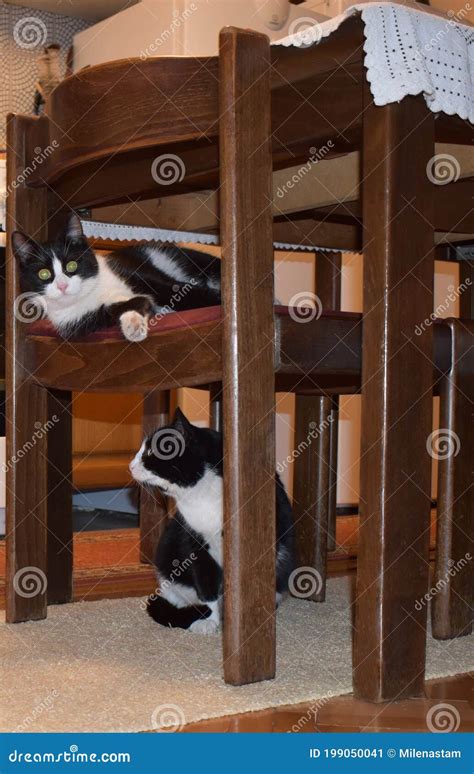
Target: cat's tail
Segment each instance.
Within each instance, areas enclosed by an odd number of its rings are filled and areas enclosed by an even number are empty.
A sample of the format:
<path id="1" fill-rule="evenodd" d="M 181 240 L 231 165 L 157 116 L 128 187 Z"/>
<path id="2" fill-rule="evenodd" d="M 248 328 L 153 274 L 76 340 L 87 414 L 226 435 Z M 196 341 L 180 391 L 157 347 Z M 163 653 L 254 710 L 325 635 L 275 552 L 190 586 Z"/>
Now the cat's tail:
<path id="1" fill-rule="evenodd" d="M 165 599 L 157 595 L 151 595 L 147 601 L 147 611 L 151 618 L 158 623 L 164 626 L 176 628 L 188 629 L 195 621 L 209 617 L 211 613 L 210 608 L 205 605 L 199 605 L 183 607 L 176 607 Z"/>

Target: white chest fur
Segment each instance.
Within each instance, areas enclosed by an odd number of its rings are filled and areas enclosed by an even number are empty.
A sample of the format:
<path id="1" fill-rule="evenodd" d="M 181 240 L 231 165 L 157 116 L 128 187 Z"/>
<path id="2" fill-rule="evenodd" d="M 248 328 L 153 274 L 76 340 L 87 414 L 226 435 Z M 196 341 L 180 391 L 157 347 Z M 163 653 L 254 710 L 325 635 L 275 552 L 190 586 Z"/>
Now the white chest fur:
<path id="1" fill-rule="evenodd" d="M 97 256 L 99 270 L 97 275 L 82 281 L 77 293 L 73 295 L 66 295 L 59 298 L 51 298 L 46 295 L 47 315 L 58 328 L 72 324 L 98 309 L 103 305 L 105 306 L 132 298 L 134 294 L 125 282 L 110 269 L 105 258 L 101 256 Z"/>
<path id="2" fill-rule="evenodd" d="M 175 495 L 177 506 L 182 515 L 191 528 L 203 536 L 209 546 L 209 553 L 221 567 L 223 562 L 222 551 L 223 505 L 223 479 L 212 471 L 208 470 L 199 482 L 193 487 L 189 489 L 181 489 L 179 493 Z"/>

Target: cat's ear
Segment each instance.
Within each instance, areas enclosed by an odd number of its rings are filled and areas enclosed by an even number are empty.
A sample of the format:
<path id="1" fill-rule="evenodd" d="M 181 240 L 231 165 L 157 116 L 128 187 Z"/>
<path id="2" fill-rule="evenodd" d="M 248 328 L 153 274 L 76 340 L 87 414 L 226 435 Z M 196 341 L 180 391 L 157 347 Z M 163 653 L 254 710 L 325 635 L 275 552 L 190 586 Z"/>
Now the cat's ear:
<path id="1" fill-rule="evenodd" d="M 68 239 L 73 240 L 81 240 L 84 236 L 81 221 L 79 217 L 76 213 L 72 212 L 68 217 L 65 230 L 65 235 Z"/>
<path id="2" fill-rule="evenodd" d="M 193 427 L 186 417 L 182 410 L 178 407 L 175 412 L 173 419 L 173 427 L 183 434 L 185 436 Z"/>
<path id="3" fill-rule="evenodd" d="M 35 250 L 35 243 L 27 236 L 21 232 L 17 231 L 14 231 L 11 236 L 13 252 L 20 262 L 23 265 L 27 264 L 34 254 Z"/>

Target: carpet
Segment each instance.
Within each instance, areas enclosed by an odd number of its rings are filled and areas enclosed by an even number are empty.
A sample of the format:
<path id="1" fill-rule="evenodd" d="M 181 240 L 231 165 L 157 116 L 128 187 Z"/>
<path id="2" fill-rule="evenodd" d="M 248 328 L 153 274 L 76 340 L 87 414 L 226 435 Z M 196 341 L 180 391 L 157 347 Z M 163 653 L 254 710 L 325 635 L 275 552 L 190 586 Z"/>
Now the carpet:
<path id="1" fill-rule="evenodd" d="M 142 599 L 136 598 L 79 603 L 50 607 L 47 620 L 13 625 L 0 624 L 0 655 L 3 665 L 0 731 L 57 732 L 133 732 L 178 726 L 202 719 L 308 701 L 319 701 L 351 691 L 351 589 L 348 577 L 329 581 L 326 604 L 319 604 L 299 599 L 285 599 L 277 614 L 277 676 L 275 680 L 242 687 L 227 687 L 222 680 L 221 639 L 220 634 L 204 635 L 159 627 L 144 612 Z M 428 637 L 427 677 L 441 677 L 468 671 L 472 666 L 472 636 L 441 642 Z"/>

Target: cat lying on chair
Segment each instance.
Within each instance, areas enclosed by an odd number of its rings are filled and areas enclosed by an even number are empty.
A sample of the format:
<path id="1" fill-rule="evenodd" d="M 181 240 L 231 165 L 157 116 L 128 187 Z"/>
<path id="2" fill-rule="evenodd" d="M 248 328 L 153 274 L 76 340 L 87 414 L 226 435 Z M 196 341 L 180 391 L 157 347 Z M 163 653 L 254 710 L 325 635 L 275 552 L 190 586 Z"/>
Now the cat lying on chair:
<path id="1" fill-rule="evenodd" d="M 20 232 L 12 232 L 13 250 L 20 263 L 20 281 L 22 293 L 28 293 L 30 302 L 42 308 L 44 315 L 64 338 L 83 336 L 96 330 L 119 324 L 126 339 L 136 342 L 146 338 L 148 331 L 148 319 L 156 314 L 216 305 L 220 304 L 220 259 L 203 252 L 155 243 L 137 244 L 106 255 L 97 255 L 90 247 L 84 235 L 79 217 L 73 213 L 69 218 L 65 229 L 55 240 L 40 244 Z"/>
<path id="2" fill-rule="evenodd" d="M 203 633 L 213 633 L 220 625 L 223 575 L 222 540 L 223 514 L 222 435 L 216 431 L 192 425 L 178 408 L 171 425 L 161 429 L 146 439 L 130 465 L 130 470 L 134 478 L 144 486 L 159 487 L 165 494 L 173 497 L 177 507 L 176 515 L 168 521 L 159 543 L 155 561 L 159 585 L 159 591 L 149 598 L 147 604 L 148 613 L 157 622 L 165 626 L 184 628 Z M 287 590 L 289 577 L 294 565 L 293 517 L 290 503 L 281 480 L 275 473 L 276 500 L 276 602 L 279 603 L 282 593 Z"/>

